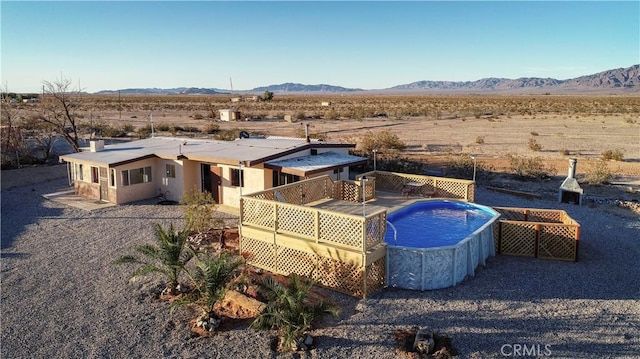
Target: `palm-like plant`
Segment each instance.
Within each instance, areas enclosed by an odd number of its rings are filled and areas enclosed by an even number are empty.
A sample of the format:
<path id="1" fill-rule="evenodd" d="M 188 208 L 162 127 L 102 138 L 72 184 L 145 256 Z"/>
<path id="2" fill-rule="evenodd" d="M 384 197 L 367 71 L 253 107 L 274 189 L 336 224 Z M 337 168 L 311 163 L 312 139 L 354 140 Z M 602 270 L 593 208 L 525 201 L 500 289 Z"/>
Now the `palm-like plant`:
<path id="1" fill-rule="evenodd" d="M 207 253 L 203 258 L 199 258 L 194 270 L 193 281 L 196 290 L 199 294 L 195 301 L 202 309 L 205 315 L 210 315 L 213 311 L 214 305 L 223 298 L 224 298 L 228 285 L 235 276 L 242 265 L 243 261 L 229 251 L 222 251 L 219 255 L 213 256 Z"/>
<path id="2" fill-rule="evenodd" d="M 315 320 L 323 314 L 330 314 L 336 317 L 339 312 L 339 308 L 328 301 L 323 300 L 313 301 L 309 300 L 309 294 L 314 284 L 310 279 L 303 279 L 293 274 L 286 286 L 270 277 L 257 284 L 267 298 L 267 306 L 251 324 L 252 329 L 279 330 L 281 348 L 285 351 L 297 350 L 298 345 Z"/>
<path id="3" fill-rule="evenodd" d="M 182 272 L 186 272 L 186 265 L 194 257 L 194 252 L 187 245 L 190 231 L 187 227 L 178 232 L 171 223 L 167 231 L 159 224 L 155 224 L 154 227 L 157 245 L 149 244 L 140 245 L 135 247 L 134 250 L 146 258 L 140 259 L 131 255 L 124 256 L 117 260 L 114 264 L 139 264 L 140 266 L 129 280 L 133 283 L 141 277 L 151 273 L 162 273 L 167 279 L 165 292 L 169 294 L 176 294 L 176 289 L 179 283 L 179 277 Z"/>
<path id="4" fill-rule="evenodd" d="M 223 251 L 213 257 L 209 252 L 201 253 L 197 258 L 197 262 L 192 272 L 191 279 L 195 290 L 182 298 L 172 303 L 172 310 L 178 306 L 193 304 L 199 306 L 202 310 L 202 314 L 196 321 L 196 325 L 201 327 L 208 331 L 212 331 L 221 323 L 220 319 L 214 312 L 214 307 L 217 302 L 224 298 L 227 289 L 237 273 L 243 262 L 240 258 L 227 251 Z"/>

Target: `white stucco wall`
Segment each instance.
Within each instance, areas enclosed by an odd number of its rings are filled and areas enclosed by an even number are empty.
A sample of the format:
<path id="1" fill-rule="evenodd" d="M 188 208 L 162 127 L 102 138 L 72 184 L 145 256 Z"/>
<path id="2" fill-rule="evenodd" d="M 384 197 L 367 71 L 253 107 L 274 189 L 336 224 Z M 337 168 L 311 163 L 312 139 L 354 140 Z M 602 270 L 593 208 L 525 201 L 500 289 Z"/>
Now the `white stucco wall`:
<path id="1" fill-rule="evenodd" d="M 116 203 L 119 204 L 152 198 L 159 194 L 158 189 L 161 183 L 161 177 L 157 175 L 158 169 L 158 159 L 146 159 L 116 167 L 116 178 L 117 196 Z M 134 185 L 123 186 L 122 179 L 122 171 L 127 170 L 141 168 L 151 166 L 152 182 L 133 184 Z M 164 164 L 162 169 L 164 172 Z"/>
<path id="2" fill-rule="evenodd" d="M 247 194 L 263 190 L 265 185 L 265 174 L 261 164 L 259 168 L 243 168 L 244 186 L 242 189 L 238 186 L 231 186 L 231 169 L 240 169 L 240 166 L 219 165 L 222 169 L 221 183 L 223 187 L 222 194 L 222 204 L 234 207 L 239 207 L 239 203 L 240 193 Z"/>
<path id="3" fill-rule="evenodd" d="M 183 161 L 158 159 L 156 162 L 157 164 L 154 169 L 154 175 L 159 179 L 158 184 L 158 194 L 163 193 L 166 200 L 180 201 L 184 192 L 184 172 Z M 175 166 L 175 178 L 169 177 L 166 171 L 166 166 L 167 164 Z"/>

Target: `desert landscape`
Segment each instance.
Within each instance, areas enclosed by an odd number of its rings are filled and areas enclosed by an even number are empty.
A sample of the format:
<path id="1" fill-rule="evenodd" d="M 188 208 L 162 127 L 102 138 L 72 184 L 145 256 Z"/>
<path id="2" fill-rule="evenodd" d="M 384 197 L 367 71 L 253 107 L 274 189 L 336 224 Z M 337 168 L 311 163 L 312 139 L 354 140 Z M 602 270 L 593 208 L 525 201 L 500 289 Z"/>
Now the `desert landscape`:
<path id="1" fill-rule="evenodd" d="M 637 96 L 620 94 L 614 95 L 390 95 L 369 94 L 325 95 L 296 95 L 276 94 L 272 101 L 253 101 L 251 96 L 219 95 L 80 95 L 73 99 L 81 139 L 114 136 L 136 138 L 150 135 L 152 121 L 156 135 L 211 137 L 221 131 L 231 132 L 225 138 L 237 137 L 241 129 L 256 134 L 279 136 L 304 136 L 303 124 L 309 124 L 311 134 L 332 141 L 343 141 L 360 144 L 364 137 L 381 130 L 389 130 L 407 145 L 403 156 L 416 157 L 433 164 L 442 162 L 444 157 L 453 154 L 477 154 L 480 161 L 484 161 L 501 171 L 507 170 L 506 158 L 510 155 L 544 158 L 557 173 L 565 172 L 567 157 L 579 158 L 578 173 L 582 173 L 607 150 L 619 150 L 625 159 L 612 164 L 613 169 L 623 175 L 640 176 L 640 100 Z M 22 127 L 35 126 L 34 119 L 43 112 L 40 103 L 14 105 L 14 116 Z M 219 121 L 219 109 L 231 109 L 240 112 L 240 121 Z M 540 147 L 534 151 L 530 148 L 529 140 L 534 140 Z M 231 99 L 245 99 L 235 103 Z"/>
<path id="2" fill-rule="evenodd" d="M 48 356 L 52 351 L 63 357 L 307 357 L 311 358 L 362 357 L 393 358 L 399 356 L 397 334 L 425 324 L 451 340 L 454 350 L 449 355 L 461 358 L 497 358 L 512 355 L 514 345 L 535 347 L 537 355 L 568 358 L 632 358 L 640 349 L 637 266 L 632 265 L 640 260 L 637 243 L 640 193 L 640 97 L 628 95 L 553 96 L 549 95 L 275 95 L 273 100 L 231 102 L 231 95 L 156 95 L 150 96 L 78 95 L 73 109 L 84 145 L 89 139 L 128 140 L 149 136 L 152 125 L 155 135 L 233 139 L 243 130 L 254 134 L 303 137 L 307 123 L 312 137 L 356 143 L 361 155 L 373 157 L 361 149 L 366 139 L 388 130 L 406 145 L 404 151 L 380 150 L 377 154 L 378 166 L 400 161 L 416 161 L 424 164 L 423 171 L 452 171 L 462 158 L 464 169 L 459 175 L 469 178 L 470 155 L 476 155 L 479 172 L 476 202 L 484 205 L 563 209 L 583 225 L 579 261 L 574 263 L 521 257 L 495 256 L 457 287 L 424 292 L 387 288 L 363 300 L 322 289 L 321 293 L 343 309 L 337 318 L 325 318 L 311 333 L 317 340 L 313 349 L 300 353 L 281 353 L 271 349 L 272 333 L 247 329 L 246 321 L 228 325 L 211 337 L 194 337 L 187 324 L 193 313 L 183 308 L 170 313 L 169 304 L 157 298 L 162 286 L 153 276 L 128 285 L 129 268 L 113 266 L 113 262 L 136 245 L 150 242 L 153 224 L 183 223 L 185 217 L 181 206 L 158 206 L 152 200 L 88 212 L 43 199 L 41 195 L 67 189 L 67 177 L 53 174 L 34 180 L 36 168 L 2 170 L 2 261 L 3 357 Z M 566 175 L 568 158 L 578 158 L 577 173 L 587 197 L 583 206 L 557 202 L 557 189 Z M 11 114 L 26 134 L 37 135 L 37 116 L 43 112 L 42 103 L 15 104 Z M 538 158 L 547 175 L 542 179 L 518 178 L 509 157 Z M 603 163 L 612 176 L 606 183 L 591 186 L 583 181 L 591 169 Z M 240 121 L 219 121 L 218 109 L 240 110 Z M 489 187 L 501 187 L 537 197 L 523 197 L 490 191 Z M 218 213 L 229 226 L 237 225 L 234 217 Z"/>

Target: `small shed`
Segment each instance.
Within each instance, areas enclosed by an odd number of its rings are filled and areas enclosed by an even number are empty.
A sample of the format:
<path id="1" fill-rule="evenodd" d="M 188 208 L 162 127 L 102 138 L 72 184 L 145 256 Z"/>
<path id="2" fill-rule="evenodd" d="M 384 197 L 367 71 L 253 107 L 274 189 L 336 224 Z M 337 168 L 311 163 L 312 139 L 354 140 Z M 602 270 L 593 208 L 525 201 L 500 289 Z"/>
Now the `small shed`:
<path id="1" fill-rule="evenodd" d="M 219 110 L 220 120 L 223 121 L 232 121 L 239 120 L 241 115 L 239 111 L 228 109 L 221 109 Z"/>

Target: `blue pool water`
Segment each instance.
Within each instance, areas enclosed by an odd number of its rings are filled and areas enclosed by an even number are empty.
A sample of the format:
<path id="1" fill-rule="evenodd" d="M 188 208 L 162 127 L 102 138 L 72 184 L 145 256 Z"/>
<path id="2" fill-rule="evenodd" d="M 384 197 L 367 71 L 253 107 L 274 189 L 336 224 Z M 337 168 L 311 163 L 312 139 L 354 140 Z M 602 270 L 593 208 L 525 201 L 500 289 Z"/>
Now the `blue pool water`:
<path id="1" fill-rule="evenodd" d="M 488 210 L 469 203 L 442 201 L 422 201 L 411 205 L 389 214 L 387 220 L 392 223 L 397 232 L 395 239 L 393 227 L 388 224 L 385 236 L 385 242 L 389 245 L 417 248 L 434 248 L 454 245 L 469 236 L 492 219 L 495 215 Z"/>

